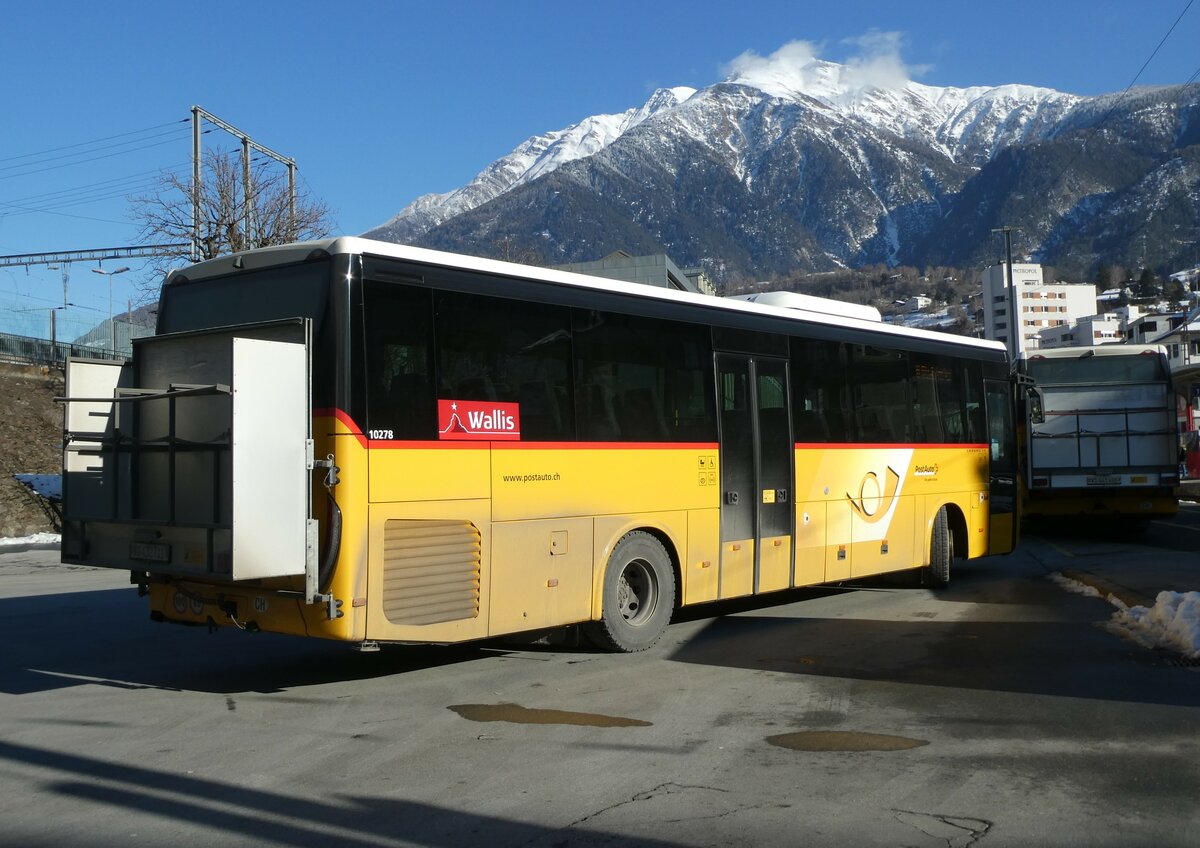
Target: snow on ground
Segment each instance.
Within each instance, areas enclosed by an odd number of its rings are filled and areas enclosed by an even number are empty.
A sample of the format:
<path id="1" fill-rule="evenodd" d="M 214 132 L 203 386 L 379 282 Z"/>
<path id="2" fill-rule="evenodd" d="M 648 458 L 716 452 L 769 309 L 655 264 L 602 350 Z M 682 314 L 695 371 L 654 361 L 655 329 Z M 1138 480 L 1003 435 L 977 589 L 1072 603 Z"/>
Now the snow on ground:
<path id="1" fill-rule="evenodd" d="M 1114 626 L 1138 636 L 1140 641 L 1174 649 L 1193 659 L 1200 659 L 1200 592 L 1194 591 L 1183 593 L 1171 591 L 1163 591 L 1158 594 L 1153 607 L 1119 605 L 1111 620 Z"/>
<path id="2" fill-rule="evenodd" d="M 30 536 L 14 538 L 0 538 L 0 554 L 7 548 L 15 548 L 20 547 L 24 549 L 32 547 L 49 547 L 61 545 L 61 535 L 52 533 L 39 533 Z"/>
<path id="3" fill-rule="evenodd" d="M 1060 573 L 1054 573 L 1049 575 L 1050 579 L 1062 588 L 1070 592 L 1091 597 L 1101 597 L 1100 592 L 1093 587 L 1066 577 Z M 1110 597 L 1106 600 L 1115 600 Z"/>
<path id="4" fill-rule="evenodd" d="M 1128 606 L 1111 594 L 1104 598 L 1117 608 L 1110 619 L 1108 629 L 1131 638 L 1147 648 L 1167 648 L 1179 651 L 1188 658 L 1200 659 L 1200 591 L 1185 592 L 1163 591 L 1158 593 L 1154 606 Z M 1065 590 L 1093 597 L 1103 597 L 1095 588 L 1057 573 L 1049 574 L 1050 579 Z"/>

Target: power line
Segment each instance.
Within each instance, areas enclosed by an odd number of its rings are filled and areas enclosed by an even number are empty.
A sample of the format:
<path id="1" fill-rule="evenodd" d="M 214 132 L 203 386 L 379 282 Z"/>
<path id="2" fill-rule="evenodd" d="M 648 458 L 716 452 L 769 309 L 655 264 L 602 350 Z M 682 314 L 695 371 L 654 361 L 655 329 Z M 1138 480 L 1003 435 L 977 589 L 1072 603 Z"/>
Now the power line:
<path id="1" fill-rule="evenodd" d="M 8 200 L 0 200 L 0 206 L 9 206 L 13 209 L 20 209 L 24 212 L 0 212 L 0 218 L 27 212 L 54 209 L 63 209 L 67 206 L 77 206 L 90 203 L 96 203 L 117 198 L 127 197 L 129 193 L 155 184 L 155 176 L 145 176 L 143 178 L 118 182 L 108 186 L 99 186 L 80 191 L 66 190 L 59 192 L 50 192 L 39 197 Z"/>
<path id="2" fill-rule="evenodd" d="M 12 198 L 7 202 L 14 203 L 19 203 L 52 198 L 59 195 L 70 194 L 76 192 L 84 192 L 101 187 L 133 181 L 140 181 L 161 172 L 157 170 L 151 170 L 81 185 L 43 193 L 16 198 Z M 168 167 L 173 168 L 182 167 L 185 163 L 180 163 Z"/>
<path id="3" fill-rule="evenodd" d="M 61 164 L 14 174 L 0 175 L 0 180 L 11 179 L 78 165 L 148 149 L 174 143 L 179 139 L 168 139 L 168 140 L 119 151 Z"/>
<path id="4" fill-rule="evenodd" d="M 1187 4 L 1131 81 L 1120 94 L 1106 113 L 1092 128 L 1088 136 L 1084 141 L 1079 150 L 1063 169 L 1064 173 L 1082 153 L 1103 124 L 1113 115 L 1118 107 L 1154 58 L 1187 12 L 1196 0 L 1188 0 Z"/>
<path id="5" fill-rule="evenodd" d="M 131 131 L 97 139 L 24 154 L 0 158 L 0 162 L 13 161 L 17 159 L 30 158 L 56 152 L 103 142 L 132 135 L 136 135 L 180 123 L 186 123 L 189 119 L 185 118 L 179 120 L 153 126 L 138 130 Z"/>
<path id="6" fill-rule="evenodd" d="M 129 224 L 129 220 L 121 221 L 97 217 L 45 210 L 40 209 L 33 207 L 15 207 L 21 210 L 21 213 L 37 212 L 75 219 L 123 225 Z M 18 213 L 5 213 L 4 218 Z"/>
<path id="7" fill-rule="evenodd" d="M 1083 154 L 1101 128 L 1111 117 L 1171 35 L 1196 0 L 1189 0 L 1125 89 L 1117 96 L 1108 110 L 1090 129 L 1080 145 L 1067 162 L 1060 168 L 1049 185 L 1056 186 L 1063 182 L 1067 174 Z M 1200 69 L 1184 84 L 1188 84 L 1200 74 Z M 1143 227 L 1149 224 L 1146 222 Z"/>
<path id="8" fill-rule="evenodd" d="M 176 128 L 167 132 L 146 136 L 142 138 L 92 148 L 88 150 L 62 154 L 57 156 L 50 156 L 31 162 L 20 163 L 14 165 L 0 166 L 0 171 L 8 171 L 75 157 L 99 151 L 125 147 L 131 144 L 147 141 L 152 139 L 168 137 L 177 139 L 187 135 Z"/>

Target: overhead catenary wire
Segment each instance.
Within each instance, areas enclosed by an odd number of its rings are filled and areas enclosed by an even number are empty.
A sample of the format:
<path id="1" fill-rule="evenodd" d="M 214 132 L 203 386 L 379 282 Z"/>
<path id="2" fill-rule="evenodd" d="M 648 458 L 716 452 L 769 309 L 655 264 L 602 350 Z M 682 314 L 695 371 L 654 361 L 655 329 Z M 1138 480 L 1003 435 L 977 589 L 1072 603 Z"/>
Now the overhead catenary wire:
<path id="1" fill-rule="evenodd" d="M 179 168 L 185 167 L 188 163 L 176 163 L 165 168 L 143 171 L 109 179 L 42 193 L 9 199 L 3 202 L 14 204 L 31 202 L 41 200 L 48 200 L 63 195 L 86 192 L 108 186 L 119 185 L 135 181 L 139 182 L 156 176 L 165 172 L 169 173 Z"/>
<path id="2" fill-rule="evenodd" d="M 51 148 L 45 150 L 5 157 L 0 157 L 0 162 L 6 162 L 26 158 L 31 158 L 74 148 L 81 147 L 148 132 L 181 123 L 187 123 L 190 119 L 184 118 L 179 120 L 156 125 L 149 127 L 87 141 Z"/>
<path id="3" fill-rule="evenodd" d="M 1196 0 L 1188 0 L 1186 5 L 1130 82 L 1115 99 L 1109 109 L 1091 128 L 1089 133 L 1079 148 L 1062 168 L 1054 182 L 1057 184 L 1084 151 L 1101 128 L 1112 116 L 1149 65 L 1161 49 Z"/>
<path id="4" fill-rule="evenodd" d="M 136 139 L 93 147 L 85 150 L 80 150 L 20 163 L 0 166 L 0 171 L 9 171 L 82 156 L 101 151 L 116 149 L 160 138 L 180 139 L 186 136 L 186 131 L 174 129 L 170 131 L 144 136 Z"/>
<path id="5" fill-rule="evenodd" d="M 127 197 L 129 193 L 154 184 L 158 178 L 154 175 L 143 175 L 132 178 L 126 178 L 90 187 L 77 187 L 25 197 L 0 200 L 0 218 L 40 210 L 60 208 L 94 202 L 115 197 Z"/>
<path id="6" fill-rule="evenodd" d="M 1107 122 L 1113 115 L 1162 48 L 1196 0 L 1187 0 L 1186 4 L 1131 80 L 1112 102 L 1107 111 L 1091 126 L 1083 140 L 1064 165 L 1059 168 L 1050 183 L 1051 186 L 1058 186 L 1064 182 L 1068 173 L 1086 151 L 1089 145 Z M 1200 75 L 1200 67 L 1184 84 L 1188 85 Z M 1148 222 L 1142 224 L 1144 230 Z"/>
<path id="7" fill-rule="evenodd" d="M 0 208 L 0 218 L 36 213 L 129 197 L 130 193 L 151 188 L 160 184 L 162 174 L 178 173 L 170 171 L 165 171 L 131 180 L 126 180 L 86 190 L 75 190 L 69 189 L 29 198 L 0 201 L 0 207 L 5 207 L 10 211 Z"/>
<path id="8" fill-rule="evenodd" d="M 83 164 L 162 146 L 168 144 L 176 143 L 179 139 L 166 140 L 128 149 L 61 164 L 55 165 L 14 174 L 0 175 L 0 180 L 4 180 L 31 175 L 44 172 Z"/>

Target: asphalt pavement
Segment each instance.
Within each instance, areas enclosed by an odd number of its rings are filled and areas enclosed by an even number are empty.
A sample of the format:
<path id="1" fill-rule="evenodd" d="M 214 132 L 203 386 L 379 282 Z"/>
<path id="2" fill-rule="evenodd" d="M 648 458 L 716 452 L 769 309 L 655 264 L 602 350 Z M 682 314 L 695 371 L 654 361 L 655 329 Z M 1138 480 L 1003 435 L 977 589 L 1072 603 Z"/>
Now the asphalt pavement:
<path id="1" fill-rule="evenodd" d="M 1047 569 L 1098 591 L 1102 596 L 1115 598 L 1127 606 L 1154 606 L 1157 595 L 1163 591 L 1185 592 L 1200 591 L 1200 503 L 1183 499 L 1178 516 L 1169 520 L 1153 520 L 1142 533 L 1134 533 L 1126 528 L 1107 524 L 1101 519 L 1024 531 L 1019 549 L 1036 557 Z M 1152 545 L 1154 550 L 1149 556 L 1142 547 L 1136 556 L 1120 556 L 1122 547 L 1129 544 Z"/>

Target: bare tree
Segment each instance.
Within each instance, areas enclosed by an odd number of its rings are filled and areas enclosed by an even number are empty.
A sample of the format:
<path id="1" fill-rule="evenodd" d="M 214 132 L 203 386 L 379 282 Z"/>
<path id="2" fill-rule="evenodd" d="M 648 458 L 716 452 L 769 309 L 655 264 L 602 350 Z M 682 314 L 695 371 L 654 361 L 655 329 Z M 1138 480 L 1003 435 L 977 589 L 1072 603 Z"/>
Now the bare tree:
<path id="1" fill-rule="evenodd" d="M 208 151 L 205 156 L 200 202 L 199 245 L 200 259 L 207 259 L 252 248 L 325 237 L 331 233 L 330 207 L 305 192 L 298 191 L 295 206 L 295 221 L 291 221 L 287 173 L 268 163 L 252 164 L 247 199 L 240 154 L 226 151 Z M 156 188 L 146 194 L 130 198 L 133 217 L 143 223 L 141 237 L 149 243 L 190 243 L 193 235 L 192 176 L 164 170 Z M 185 246 L 151 263 L 160 270 L 191 260 L 190 251 Z"/>

